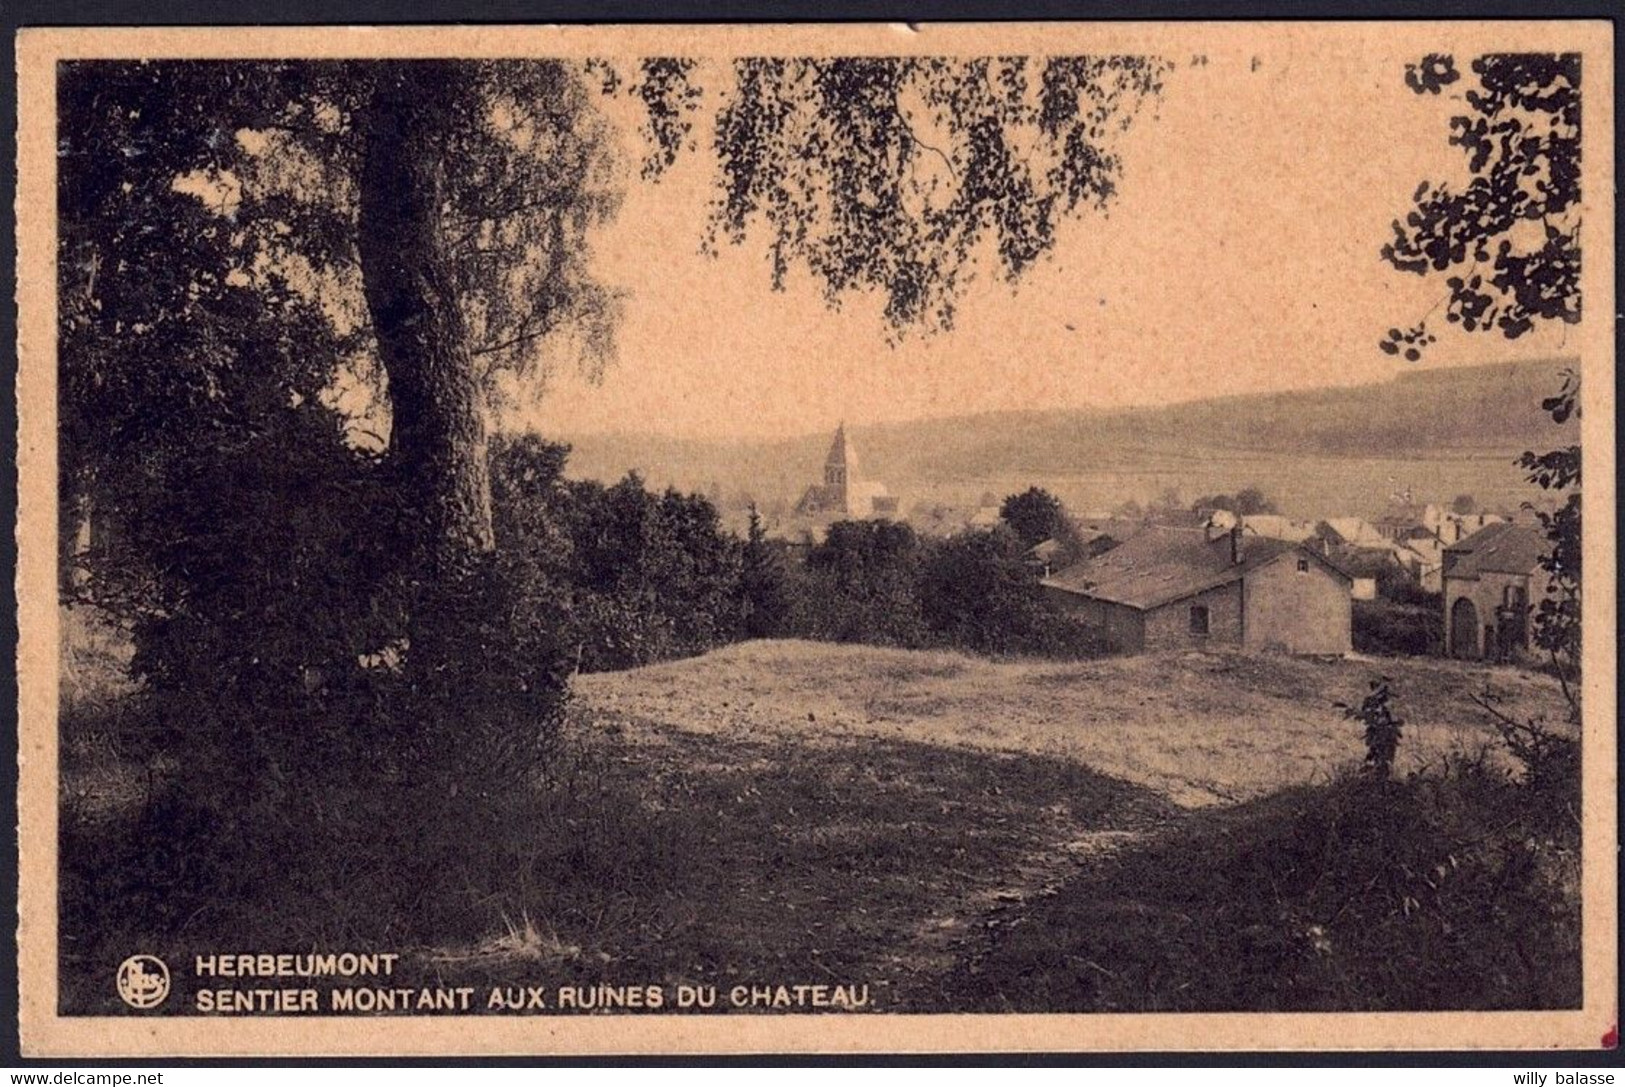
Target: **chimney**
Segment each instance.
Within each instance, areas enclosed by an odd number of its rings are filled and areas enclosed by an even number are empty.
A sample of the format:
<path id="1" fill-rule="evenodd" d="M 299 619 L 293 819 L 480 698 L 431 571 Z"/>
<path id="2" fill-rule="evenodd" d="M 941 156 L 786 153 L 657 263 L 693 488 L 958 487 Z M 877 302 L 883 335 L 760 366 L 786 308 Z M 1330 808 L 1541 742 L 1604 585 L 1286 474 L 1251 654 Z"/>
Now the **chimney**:
<path id="1" fill-rule="evenodd" d="M 1239 521 L 1229 531 L 1231 559 L 1232 564 L 1239 564 L 1243 559 L 1242 527 Z"/>

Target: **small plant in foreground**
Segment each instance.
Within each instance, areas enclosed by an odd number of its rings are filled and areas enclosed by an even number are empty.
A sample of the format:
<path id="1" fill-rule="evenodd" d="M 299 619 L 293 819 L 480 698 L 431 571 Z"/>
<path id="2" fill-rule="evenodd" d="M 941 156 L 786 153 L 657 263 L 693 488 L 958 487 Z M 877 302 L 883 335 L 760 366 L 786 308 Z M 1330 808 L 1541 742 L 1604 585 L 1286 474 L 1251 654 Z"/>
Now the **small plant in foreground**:
<path id="1" fill-rule="evenodd" d="M 1370 681 L 1370 693 L 1357 705 L 1341 702 L 1333 704 L 1343 710 L 1345 718 L 1361 722 L 1365 728 L 1364 736 L 1367 752 L 1365 762 L 1367 771 L 1382 778 L 1390 777 L 1404 721 L 1393 712 L 1392 695 L 1387 676 Z"/>

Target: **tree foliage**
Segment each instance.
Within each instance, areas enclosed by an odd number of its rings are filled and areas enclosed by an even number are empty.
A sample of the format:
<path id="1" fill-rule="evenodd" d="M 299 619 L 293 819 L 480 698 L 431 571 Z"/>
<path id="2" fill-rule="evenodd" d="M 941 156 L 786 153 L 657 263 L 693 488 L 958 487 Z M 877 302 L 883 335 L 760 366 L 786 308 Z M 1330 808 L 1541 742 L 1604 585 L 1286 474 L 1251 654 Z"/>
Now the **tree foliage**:
<path id="1" fill-rule="evenodd" d="M 748 637 L 772 637 L 785 633 L 789 609 L 786 561 L 783 551 L 767 538 L 766 531 L 756 507 L 753 503 L 749 509 L 747 533 L 742 550 L 740 592 L 744 635 Z"/>
<path id="2" fill-rule="evenodd" d="M 989 531 L 968 530 L 932 544 L 926 552 L 921 571 L 920 594 L 922 617 L 935 638 L 954 647 L 990 654 L 1055 651 L 1070 648 L 1059 641 L 1064 625 L 1043 600 L 1037 570 L 1025 560 L 1026 544 L 1009 529 L 999 528 Z"/>
<path id="3" fill-rule="evenodd" d="M 1225 510 L 1241 515 L 1273 514 L 1279 512 L 1275 502 L 1256 486 L 1247 486 L 1233 495 L 1226 493 L 1202 496 L 1195 500 L 1190 507 L 1194 511 L 1211 510 Z"/>
<path id="4" fill-rule="evenodd" d="M 593 277 L 590 229 L 615 213 L 625 181 L 600 95 L 625 91 L 642 103 L 650 178 L 698 144 L 702 75 L 716 92 L 717 197 L 710 242 L 768 231 L 776 286 L 799 261 L 833 302 L 850 292 L 883 291 L 893 329 L 950 325 L 954 300 L 984 257 L 1012 281 L 1052 246 L 1061 217 L 1108 204 L 1122 170 L 1111 143 L 1161 82 L 1161 61 L 1119 57 L 1028 61 L 978 58 L 746 59 L 714 72 L 681 58 L 644 58 L 623 81 L 610 63 L 549 60 L 75 61 L 58 72 L 61 539 L 91 522 L 90 549 L 65 544 L 63 557 L 86 568 L 63 582 L 114 610 L 136 633 L 136 667 L 184 745 L 240 763 L 215 794 L 244 790 L 272 806 L 292 763 L 344 773 L 312 736 L 361 737 L 351 749 L 367 772 L 424 781 L 443 798 L 458 794 L 449 764 L 525 747 L 558 719 L 566 666 L 609 667 L 707 646 L 736 634 L 740 555 L 707 502 L 674 493 L 651 495 L 636 478 L 610 488 L 560 482 L 561 453 L 509 448 L 499 474 L 527 472 L 548 498 L 516 515 L 513 479 L 493 482 L 488 437 L 492 406 L 534 396 L 557 367 L 576 363 L 595 373 L 611 358 L 620 297 Z M 826 576 L 862 581 L 838 545 Z M 452 744 L 459 727 L 484 725 L 490 735 Z M 902 633 L 918 616 L 906 610 L 884 618 Z M 526 540 L 542 554 L 521 553 L 503 540 Z"/>
<path id="5" fill-rule="evenodd" d="M 1530 481 L 1546 490 L 1567 493 L 1557 510 L 1535 512 L 1551 546 L 1539 561 L 1548 578 L 1547 591 L 1535 605 L 1533 638 L 1536 646 L 1546 652 L 1562 684 L 1576 722 L 1580 714 L 1579 678 L 1581 655 L 1581 583 L 1583 546 L 1581 504 L 1581 448 L 1576 444 L 1543 453 L 1525 452 L 1519 460 Z M 1541 403 L 1557 424 L 1579 416 L 1579 373 L 1567 370 L 1560 392 Z"/>
<path id="6" fill-rule="evenodd" d="M 527 596 L 546 601 L 551 620 L 574 668 L 589 671 L 625 668 L 708 650 L 739 638 L 746 617 L 743 592 L 747 546 L 722 529 L 716 509 L 705 497 L 668 490 L 653 493 L 634 472 L 612 486 L 562 478 L 568 448 L 531 436 L 502 440 L 495 453 L 493 478 L 498 555 L 524 566 L 515 572 L 515 583 L 530 587 Z"/>
<path id="7" fill-rule="evenodd" d="M 1000 508 L 1000 518 L 1026 547 L 1032 547 L 1047 539 L 1056 538 L 1062 532 L 1066 519 L 1062 504 L 1056 497 L 1040 487 L 1034 486 L 1024 492 L 1006 497 Z"/>
<path id="8" fill-rule="evenodd" d="M 1507 339 L 1522 336 L 1544 319 L 1576 324 L 1580 319 L 1580 244 L 1581 60 L 1578 54 L 1491 54 L 1475 58 L 1470 65 L 1479 85 L 1464 94 L 1468 111 L 1451 118 L 1449 142 L 1464 153 L 1470 178 L 1464 186 L 1422 181 L 1404 221 L 1393 222 L 1393 239 L 1382 248 L 1382 258 L 1396 269 L 1422 276 L 1447 273 L 1445 319 L 1469 332 L 1499 330 Z M 1461 77 L 1451 56 L 1434 54 L 1407 69 L 1406 82 L 1415 93 L 1436 95 Z M 1379 344 L 1384 351 L 1415 361 L 1436 337 L 1425 318 L 1408 329 L 1391 328 Z"/>
<path id="9" fill-rule="evenodd" d="M 1476 58 L 1470 65 L 1480 84 L 1464 96 L 1472 113 L 1452 117 L 1450 143 L 1466 153 L 1471 182 L 1459 190 L 1424 182 L 1415 193 L 1416 204 L 1381 255 L 1397 269 L 1423 275 L 1468 267 L 1448 278 L 1447 320 L 1469 332 L 1497 329 L 1509 340 L 1526 334 L 1544 320 L 1576 325 L 1581 319 L 1580 258 L 1581 57 L 1571 54 L 1492 54 Z M 1539 560 L 1548 577 L 1548 590 L 1535 609 L 1534 642 L 1548 653 L 1578 723 L 1581 632 L 1581 449 L 1575 444 L 1541 453 L 1527 452 L 1518 460 L 1531 482 L 1548 491 L 1568 492 L 1556 511 L 1537 513 L 1551 547 Z M 1452 57 L 1432 54 L 1407 70 L 1406 82 L 1417 94 L 1435 94 L 1460 78 Z M 1560 425 L 1580 414 L 1580 374 L 1570 370 L 1558 392 L 1541 406 Z M 1434 338 L 1424 321 L 1405 332 L 1392 328 L 1380 346 L 1414 361 Z"/>
<path id="10" fill-rule="evenodd" d="M 624 80 L 609 61 L 83 62 L 67 65 L 61 78 L 64 439 L 69 525 L 89 492 L 118 492 L 111 478 L 156 442 L 212 446 L 218 428 L 259 428 L 257 414 L 317 403 L 336 411 L 345 437 L 410 466 L 395 474 L 416 506 L 464 508 L 470 524 L 434 526 L 488 547 L 481 398 L 532 395 L 550 368 L 572 356 L 593 370 L 611 357 L 618 296 L 592 279 L 587 229 L 616 210 L 620 178 L 592 92 L 635 94 L 646 112 L 646 176 L 657 175 L 691 147 L 705 81 L 717 94 L 714 140 L 720 177 L 711 238 L 742 241 L 757 223 L 770 233 L 775 285 L 800 260 L 835 302 L 848 291 L 883 290 L 893 327 L 944 326 L 983 249 L 1012 280 L 1052 245 L 1060 217 L 1110 202 L 1122 169 L 1111 143 L 1160 86 L 1166 63 L 1146 57 L 739 59 L 729 71 L 706 71 L 688 59 L 648 57 Z"/>
<path id="11" fill-rule="evenodd" d="M 719 111 L 714 144 L 721 170 L 721 193 L 713 208 L 712 239 L 740 243 L 759 225 L 770 249 L 772 283 L 782 290 L 795 264 L 805 266 L 833 305 L 848 291 L 877 291 L 884 297 L 884 315 L 894 329 L 952 327 L 960 294 L 984 252 L 994 257 L 997 274 L 1012 283 L 1053 246 L 1061 219 L 1081 209 L 1104 209 L 1115 196 L 1123 167 L 1111 141 L 1131 124 L 1144 100 L 1159 95 L 1168 64 L 1155 58 L 1132 56 L 1017 57 L 753 57 L 734 61 L 734 89 Z"/>

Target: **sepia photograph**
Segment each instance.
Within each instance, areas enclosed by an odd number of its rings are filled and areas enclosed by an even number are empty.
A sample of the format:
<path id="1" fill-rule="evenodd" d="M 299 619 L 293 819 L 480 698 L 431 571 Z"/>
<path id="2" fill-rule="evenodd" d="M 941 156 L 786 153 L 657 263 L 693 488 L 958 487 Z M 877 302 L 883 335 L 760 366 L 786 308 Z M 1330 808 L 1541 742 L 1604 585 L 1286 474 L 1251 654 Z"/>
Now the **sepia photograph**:
<path id="1" fill-rule="evenodd" d="M 31 1056 L 1605 1047 L 1617 1043 L 1612 29 L 1606 22 L 24 29 L 19 51 L 19 608 L 22 1044 Z"/>

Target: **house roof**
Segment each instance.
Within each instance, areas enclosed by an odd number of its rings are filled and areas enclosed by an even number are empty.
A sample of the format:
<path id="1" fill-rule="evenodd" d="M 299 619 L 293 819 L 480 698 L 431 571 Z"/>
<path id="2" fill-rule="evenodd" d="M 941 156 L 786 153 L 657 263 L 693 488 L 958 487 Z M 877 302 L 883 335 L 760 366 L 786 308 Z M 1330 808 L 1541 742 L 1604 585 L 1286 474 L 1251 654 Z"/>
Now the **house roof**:
<path id="1" fill-rule="evenodd" d="M 1353 576 L 1366 578 L 1375 577 L 1385 570 L 1397 568 L 1400 564 L 1401 549 L 1392 547 L 1372 547 L 1349 545 L 1340 545 L 1333 548 L 1330 557 L 1339 567 Z"/>
<path id="2" fill-rule="evenodd" d="M 1122 518 L 1109 516 L 1076 518 L 1074 524 L 1088 538 L 1088 534 L 1095 533 L 1101 536 L 1107 536 L 1119 541 L 1126 540 L 1144 529 L 1148 523 L 1142 519 Z"/>
<path id="3" fill-rule="evenodd" d="M 1428 565 L 1435 566 L 1441 564 L 1444 547 L 1436 537 L 1429 536 L 1406 540 L 1403 545 L 1403 550 L 1415 556 Z"/>
<path id="4" fill-rule="evenodd" d="M 1052 560 L 1063 552 L 1064 546 L 1060 541 L 1052 537 L 1040 542 L 1029 549 L 1029 554 L 1038 559 L 1044 561 Z"/>
<path id="5" fill-rule="evenodd" d="M 1190 529 L 1199 529 L 1205 527 L 1211 515 L 1206 511 L 1191 509 L 1166 509 L 1156 511 L 1148 515 L 1148 520 L 1152 523 L 1160 526 Z"/>
<path id="6" fill-rule="evenodd" d="M 1474 578 L 1485 572 L 1528 574 L 1538 567 L 1540 558 L 1550 551 L 1550 543 L 1538 528 L 1511 522 L 1501 522 L 1488 526 L 1447 548 L 1445 554 L 1455 557 L 1445 576 L 1452 578 Z"/>
<path id="7" fill-rule="evenodd" d="M 1249 514 L 1241 517 L 1241 522 L 1245 530 L 1255 535 L 1290 541 L 1303 541 L 1313 535 L 1313 525 L 1276 514 Z"/>
<path id="8" fill-rule="evenodd" d="M 1357 517 L 1332 517 L 1320 522 L 1330 529 L 1345 542 L 1363 546 L 1382 546 L 1384 538 L 1369 522 Z"/>
<path id="9" fill-rule="evenodd" d="M 1377 519 L 1376 524 L 1404 526 L 1423 524 L 1427 514 L 1426 505 L 1410 502 L 1390 505 Z"/>
<path id="10" fill-rule="evenodd" d="M 1143 610 L 1169 603 L 1237 580 L 1288 552 L 1297 552 L 1310 557 L 1345 581 L 1349 577 L 1324 558 L 1295 543 L 1263 537 L 1244 537 L 1240 562 L 1231 561 L 1231 542 L 1227 533 L 1209 541 L 1204 532 L 1153 525 L 1094 559 L 1070 567 L 1043 581 L 1046 586 Z"/>

